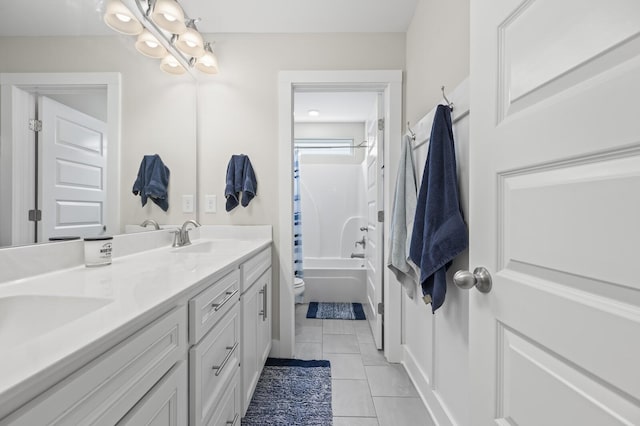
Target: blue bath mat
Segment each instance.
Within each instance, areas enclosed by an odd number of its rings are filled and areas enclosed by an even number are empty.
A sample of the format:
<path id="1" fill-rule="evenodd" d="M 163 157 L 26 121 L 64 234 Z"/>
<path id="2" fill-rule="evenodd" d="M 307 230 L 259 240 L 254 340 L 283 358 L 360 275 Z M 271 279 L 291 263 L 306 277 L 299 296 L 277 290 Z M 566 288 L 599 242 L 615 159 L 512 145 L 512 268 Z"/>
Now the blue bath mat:
<path id="1" fill-rule="evenodd" d="M 365 320 L 366 318 L 363 307 L 361 303 L 343 303 L 321 302 L 311 302 L 309 305 L 306 318 L 327 319 L 359 320 Z"/>
<path id="2" fill-rule="evenodd" d="M 306 361 L 287 359 L 276 359 L 268 358 L 245 416 L 241 421 L 241 425 L 251 426 L 260 425 L 298 425 L 331 426 L 333 417 L 331 401 L 331 370 L 329 361 Z"/>

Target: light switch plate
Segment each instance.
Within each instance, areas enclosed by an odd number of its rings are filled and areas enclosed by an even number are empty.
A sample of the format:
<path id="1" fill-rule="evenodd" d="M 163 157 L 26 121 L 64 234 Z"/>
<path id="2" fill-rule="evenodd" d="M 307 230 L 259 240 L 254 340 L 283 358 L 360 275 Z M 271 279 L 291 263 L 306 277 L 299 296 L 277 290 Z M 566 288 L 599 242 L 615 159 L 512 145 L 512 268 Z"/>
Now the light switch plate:
<path id="1" fill-rule="evenodd" d="M 183 195 L 182 200 L 182 209 L 183 213 L 193 213 L 194 211 L 194 196 L 192 195 Z"/>
<path id="2" fill-rule="evenodd" d="M 217 196 L 215 195 L 206 195 L 205 198 L 205 213 L 216 213 L 217 211 Z"/>

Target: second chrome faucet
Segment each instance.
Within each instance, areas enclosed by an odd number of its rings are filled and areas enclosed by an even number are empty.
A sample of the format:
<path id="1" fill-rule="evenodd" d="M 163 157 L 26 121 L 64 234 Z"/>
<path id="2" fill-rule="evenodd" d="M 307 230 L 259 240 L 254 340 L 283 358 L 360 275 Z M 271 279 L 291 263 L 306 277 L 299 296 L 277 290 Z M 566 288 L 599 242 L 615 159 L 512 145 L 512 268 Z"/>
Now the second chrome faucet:
<path id="1" fill-rule="evenodd" d="M 174 235 L 174 239 L 172 247 L 179 247 L 186 246 L 191 244 L 189 233 L 188 225 L 193 225 L 193 227 L 198 227 L 201 225 L 197 221 L 193 220 L 188 220 L 183 223 L 182 227 L 173 231 Z"/>

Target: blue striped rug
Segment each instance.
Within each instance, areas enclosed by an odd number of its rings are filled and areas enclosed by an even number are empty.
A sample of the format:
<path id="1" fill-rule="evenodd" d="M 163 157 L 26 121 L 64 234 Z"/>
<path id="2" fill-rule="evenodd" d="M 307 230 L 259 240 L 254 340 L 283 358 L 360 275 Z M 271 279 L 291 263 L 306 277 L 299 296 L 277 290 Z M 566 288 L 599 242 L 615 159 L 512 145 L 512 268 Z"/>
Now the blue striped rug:
<path id="1" fill-rule="evenodd" d="M 264 425 L 287 425 L 331 426 L 333 418 L 331 399 L 331 369 L 329 361 L 307 361 L 287 359 L 278 359 L 268 358 L 245 416 L 241 421 L 241 425 L 251 426 Z"/>
<path id="2" fill-rule="evenodd" d="M 365 320 L 366 318 L 363 307 L 361 303 L 344 303 L 322 302 L 311 302 L 309 305 L 306 318 L 327 319 L 359 320 Z"/>

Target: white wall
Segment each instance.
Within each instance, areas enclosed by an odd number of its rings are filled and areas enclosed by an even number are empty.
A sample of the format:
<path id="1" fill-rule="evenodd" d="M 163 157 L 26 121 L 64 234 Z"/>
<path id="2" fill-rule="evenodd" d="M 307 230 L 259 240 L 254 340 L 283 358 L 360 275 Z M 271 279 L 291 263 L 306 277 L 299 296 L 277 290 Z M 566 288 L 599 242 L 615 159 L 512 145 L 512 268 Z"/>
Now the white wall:
<path id="1" fill-rule="evenodd" d="M 448 91 L 452 90 L 469 75 L 469 0 L 450 0 L 446 1 L 430 0 L 419 0 L 409 28 L 406 35 L 406 45 L 407 49 L 405 83 L 405 122 L 414 123 L 429 112 L 441 99 L 440 86 L 445 85 Z"/>
<path id="2" fill-rule="evenodd" d="M 438 425 L 465 425 L 473 423 L 469 420 L 468 320 L 468 291 L 459 290 L 451 281 L 453 273 L 459 269 L 468 269 L 468 255 L 465 251 L 454 263 L 448 273 L 446 303 L 433 315 L 430 307 L 420 299 L 410 300 L 403 292 L 403 323 L 404 363 Z M 430 119 L 426 125 L 428 129 L 416 129 L 417 122 L 432 110 L 441 100 L 440 86 L 445 85 L 452 101 L 460 105 L 453 112 L 454 120 L 468 102 L 468 89 L 465 94 L 454 91 L 469 73 L 469 0 L 455 0 L 447 2 L 437 2 L 433 0 L 420 0 L 407 35 L 406 89 L 405 104 L 406 119 L 416 131 L 427 136 L 431 125 Z M 469 115 L 454 124 L 454 129 L 461 203 L 466 219 L 468 210 L 468 185 Z M 421 180 L 427 153 L 428 144 L 423 144 L 414 151 L 415 163 L 418 169 L 418 185 Z"/>
<path id="3" fill-rule="evenodd" d="M 118 36 L 100 37 L 0 37 L 0 72 L 120 72 L 122 76 L 121 141 L 121 233 L 126 223 L 139 223 L 150 216 L 162 224 L 171 223 L 181 223 L 195 214 L 182 214 L 181 199 L 183 194 L 195 194 L 196 182 L 196 84 L 189 76 L 172 76 L 160 71 L 158 61 L 143 56 L 134 49 L 134 37 Z M 156 153 L 160 155 L 171 171 L 169 194 L 169 209 L 166 213 L 150 201 L 143 209 L 139 197 L 134 196 L 131 191 L 143 155 Z"/>
<path id="4" fill-rule="evenodd" d="M 278 264 L 281 242 L 276 238 L 279 234 L 278 149 L 278 72 L 284 70 L 343 70 L 366 69 L 403 69 L 405 60 L 405 34 L 388 33 L 384 34 L 235 34 L 205 35 L 206 40 L 216 40 L 216 52 L 220 65 L 220 74 L 213 78 L 200 80 L 198 90 L 198 166 L 199 194 L 217 194 L 218 214 L 205 214 L 201 205 L 200 217 L 202 224 L 273 224 L 275 237 L 274 264 Z M 238 153 L 250 155 L 258 180 L 258 195 L 247 208 L 237 208 L 230 213 L 224 212 L 224 177 L 229 156 Z M 274 295 L 279 294 L 279 268 L 273 268 Z M 279 339 L 279 316 L 273 315 L 274 339 Z M 273 297 L 273 312 L 279 312 L 279 298 Z"/>

